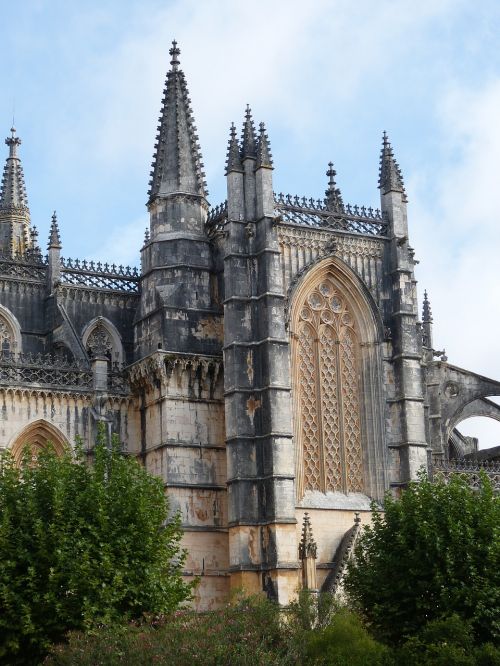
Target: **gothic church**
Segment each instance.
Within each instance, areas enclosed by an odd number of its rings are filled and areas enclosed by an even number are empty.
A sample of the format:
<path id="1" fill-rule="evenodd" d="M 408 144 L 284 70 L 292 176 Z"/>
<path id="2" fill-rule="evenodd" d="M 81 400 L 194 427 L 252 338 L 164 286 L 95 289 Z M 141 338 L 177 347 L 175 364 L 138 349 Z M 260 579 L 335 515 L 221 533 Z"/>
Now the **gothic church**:
<path id="1" fill-rule="evenodd" d="M 174 41 L 156 139 L 148 200 L 150 224 L 141 252 L 141 269 L 63 258 L 59 227 L 54 214 L 46 256 L 41 252 L 30 216 L 20 157 L 20 140 L 12 128 L 0 195 L 0 445 L 18 459 L 26 442 L 36 449 L 50 441 L 62 453 L 79 435 L 90 448 L 100 421 L 151 471 L 162 478 L 174 509 L 180 511 L 188 554 L 185 576 L 201 576 L 194 603 L 199 608 L 211 608 L 227 600 L 232 587 L 264 592 L 285 604 L 301 588 L 336 590 L 360 524 L 369 519 L 370 499 L 381 499 L 388 488 L 396 492 L 423 468 L 446 473 L 475 446 L 455 428 L 467 416 L 487 415 L 500 420 L 500 408 L 486 397 L 500 393 L 500 383 L 449 364 L 443 352 L 433 349 L 431 310 L 426 297 L 420 321 L 412 250 L 410 245 L 405 187 L 388 138 L 384 133 L 380 162 L 380 210 L 344 203 L 330 163 L 325 197 L 315 199 L 274 193 L 271 147 L 263 122 L 256 130 L 249 107 L 245 114 L 241 139 L 232 124 L 227 153 L 227 202 L 210 206 L 185 77 Z"/>

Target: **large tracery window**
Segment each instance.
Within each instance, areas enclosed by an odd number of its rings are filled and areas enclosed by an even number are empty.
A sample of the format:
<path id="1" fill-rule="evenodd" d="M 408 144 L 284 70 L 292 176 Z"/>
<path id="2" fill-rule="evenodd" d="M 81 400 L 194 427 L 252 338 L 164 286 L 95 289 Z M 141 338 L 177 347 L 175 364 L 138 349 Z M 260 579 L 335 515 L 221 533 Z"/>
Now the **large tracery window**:
<path id="1" fill-rule="evenodd" d="M 296 357 L 296 384 L 298 392 L 298 433 L 302 447 L 303 490 L 321 491 L 360 492 L 364 491 L 360 413 L 359 346 L 355 320 L 347 302 L 331 279 L 325 276 L 306 296 L 298 310 L 298 319 L 294 328 L 297 336 Z"/>

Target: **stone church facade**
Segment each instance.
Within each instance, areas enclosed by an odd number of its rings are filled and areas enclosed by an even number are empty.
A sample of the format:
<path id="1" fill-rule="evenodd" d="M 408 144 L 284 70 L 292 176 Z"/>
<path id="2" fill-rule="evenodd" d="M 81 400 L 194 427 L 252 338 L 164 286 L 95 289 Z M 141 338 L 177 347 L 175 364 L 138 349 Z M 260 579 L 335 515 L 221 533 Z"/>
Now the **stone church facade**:
<path id="1" fill-rule="evenodd" d="M 500 383 L 453 366 L 433 347 L 431 310 L 426 296 L 420 320 L 403 178 L 385 133 L 380 158 L 380 210 L 344 204 L 330 163 L 325 196 L 318 200 L 274 193 L 270 143 L 262 122 L 257 130 L 247 107 L 240 139 L 232 125 L 227 154 L 227 202 L 211 208 L 186 83 L 173 42 L 156 141 L 148 200 L 150 223 L 141 252 L 141 269 L 62 258 L 59 227 L 54 213 L 46 257 L 42 253 L 30 217 L 16 131 L 11 132 L 0 195 L 0 444 L 18 459 L 25 444 L 43 448 L 49 439 L 60 452 L 80 438 L 91 448 L 98 422 L 103 422 L 150 471 L 163 479 L 173 509 L 181 512 L 187 551 L 186 576 L 201 576 L 195 603 L 201 609 L 226 601 L 232 588 L 263 591 L 285 604 L 300 587 L 335 590 L 361 522 L 369 519 L 370 499 L 381 500 L 388 488 L 396 492 L 423 469 L 444 474 L 461 465 L 474 475 L 476 465 L 456 462 L 474 450 L 474 443 L 455 430 L 460 421 L 475 414 L 500 418 L 500 408 L 486 396 L 500 394 Z M 500 484 L 500 469 L 490 467 L 496 483 Z"/>

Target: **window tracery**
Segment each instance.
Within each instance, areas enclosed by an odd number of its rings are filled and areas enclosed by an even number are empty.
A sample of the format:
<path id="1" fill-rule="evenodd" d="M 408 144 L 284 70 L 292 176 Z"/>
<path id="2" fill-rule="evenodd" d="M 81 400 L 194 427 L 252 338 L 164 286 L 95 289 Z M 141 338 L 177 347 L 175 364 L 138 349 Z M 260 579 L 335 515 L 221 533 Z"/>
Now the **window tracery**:
<path id="1" fill-rule="evenodd" d="M 355 321 L 348 304 L 332 280 L 325 276 L 305 297 L 299 310 L 296 326 L 298 356 L 294 359 L 297 369 L 299 436 L 302 446 L 303 490 L 354 492 L 364 492 L 360 412 L 359 345 Z"/>
<path id="2" fill-rule="evenodd" d="M 2 354 L 8 354 L 14 351 L 14 336 L 11 328 L 8 324 L 3 317 L 0 316 L 0 350 Z"/>

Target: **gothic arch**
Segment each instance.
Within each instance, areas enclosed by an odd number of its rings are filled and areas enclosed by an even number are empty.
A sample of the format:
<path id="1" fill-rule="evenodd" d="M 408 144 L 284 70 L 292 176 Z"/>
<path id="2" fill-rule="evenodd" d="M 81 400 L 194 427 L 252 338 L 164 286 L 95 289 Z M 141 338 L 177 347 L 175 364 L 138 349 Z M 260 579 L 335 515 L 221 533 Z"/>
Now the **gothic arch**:
<path id="1" fill-rule="evenodd" d="M 9 448 L 16 464 L 20 463 L 24 450 L 27 445 L 31 447 L 34 455 L 39 451 L 46 447 L 48 442 L 51 442 L 57 455 L 62 455 L 69 447 L 68 441 L 57 427 L 42 418 L 29 424 L 14 437 Z"/>
<path id="2" fill-rule="evenodd" d="M 20 326 L 18 321 L 11 311 L 4 306 L 0 304 L 0 352 L 7 351 L 11 353 L 18 353 L 22 352 L 22 338 Z"/>
<path id="3" fill-rule="evenodd" d="M 333 257 L 321 261 L 305 274 L 294 289 L 289 315 L 289 326 L 291 341 L 292 389 L 296 459 L 297 496 L 300 501 L 307 491 L 353 493 L 360 493 L 381 499 L 385 489 L 385 458 L 383 413 L 381 344 L 383 327 L 373 298 L 354 272 L 340 258 Z"/>
<path id="4" fill-rule="evenodd" d="M 90 343 L 91 345 L 92 336 L 95 332 L 100 330 L 108 339 L 107 345 L 110 353 L 112 362 L 116 361 L 121 364 L 123 363 L 124 359 L 123 347 L 121 337 L 118 331 L 112 322 L 108 319 L 102 316 L 99 316 L 90 321 L 85 327 L 82 333 L 82 343 L 84 348 L 87 350 Z"/>

